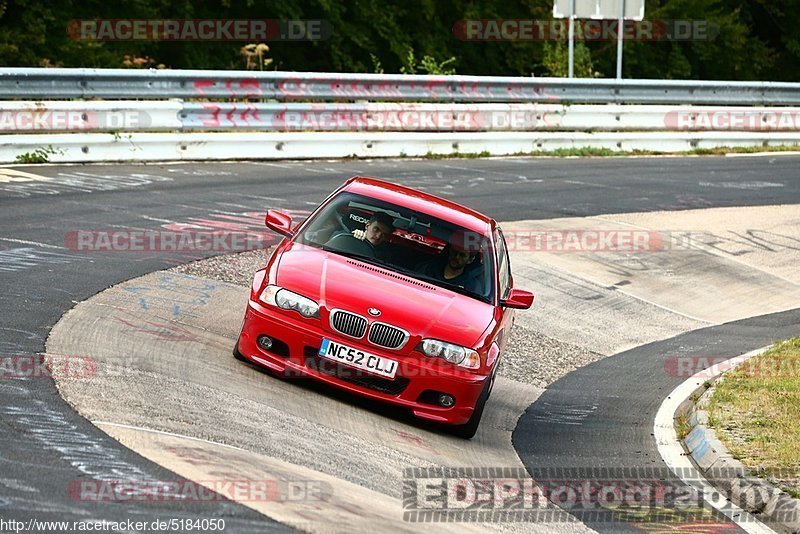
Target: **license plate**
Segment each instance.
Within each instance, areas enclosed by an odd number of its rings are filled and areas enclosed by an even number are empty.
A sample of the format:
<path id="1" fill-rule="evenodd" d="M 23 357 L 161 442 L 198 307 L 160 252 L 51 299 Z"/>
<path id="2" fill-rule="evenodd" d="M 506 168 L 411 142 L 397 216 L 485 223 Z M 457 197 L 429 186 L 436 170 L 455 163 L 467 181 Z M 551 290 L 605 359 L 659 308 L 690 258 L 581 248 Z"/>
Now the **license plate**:
<path id="1" fill-rule="evenodd" d="M 394 379 L 398 365 L 397 361 L 372 354 L 323 338 L 322 343 L 318 355 L 342 364 L 360 369 L 389 378 Z"/>

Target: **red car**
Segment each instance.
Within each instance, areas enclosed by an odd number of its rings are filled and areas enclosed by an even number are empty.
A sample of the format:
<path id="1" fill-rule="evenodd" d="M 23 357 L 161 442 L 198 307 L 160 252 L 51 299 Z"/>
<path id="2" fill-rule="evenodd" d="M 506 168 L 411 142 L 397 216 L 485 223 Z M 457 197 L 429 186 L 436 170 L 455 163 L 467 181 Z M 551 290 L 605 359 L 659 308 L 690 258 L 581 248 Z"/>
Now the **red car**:
<path id="1" fill-rule="evenodd" d="M 238 359 L 259 365 L 281 376 L 307 376 L 367 398 L 408 408 L 416 417 L 444 424 L 455 434 L 469 439 L 476 433 L 513 321 L 514 309 L 530 308 L 534 295 L 513 287 L 507 247 L 496 221 L 456 203 L 405 187 L 371 178 L 353 177 L 336 190 L 302 223 L 294 226 L 290 216 L 270 209 L 266 217 L 266 226 L 284 236 L 264 268 L 255 275 L 240 337 L 233 352 Z"/>

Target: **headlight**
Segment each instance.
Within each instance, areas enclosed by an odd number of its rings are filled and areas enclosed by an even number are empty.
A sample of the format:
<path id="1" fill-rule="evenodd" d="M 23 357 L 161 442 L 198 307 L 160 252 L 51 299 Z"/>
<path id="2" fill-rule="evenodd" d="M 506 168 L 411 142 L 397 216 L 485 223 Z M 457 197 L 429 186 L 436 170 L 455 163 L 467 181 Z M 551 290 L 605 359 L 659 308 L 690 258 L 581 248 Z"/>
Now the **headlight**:
<path id="1" fill-rule="evenodd" d="M 259 298 L 263 302 L 283 309 L 296 311 L 305 317 L 311 318 L 312 317 L 319 318 L 319 305 L 314 301 L 308 298 L 275 285 L 268 285 L 261 294 Z"/>
<path id="2" fill-rule="evenodd" d="M 480 358 L 477 352 L 471 349 L 437 340 L 433 339 L 425 339 L 420 343 L 419 350 L 428 356 L 441 358 L 453 364 L 472 369 L 476 369 L 480 367 Z"/>

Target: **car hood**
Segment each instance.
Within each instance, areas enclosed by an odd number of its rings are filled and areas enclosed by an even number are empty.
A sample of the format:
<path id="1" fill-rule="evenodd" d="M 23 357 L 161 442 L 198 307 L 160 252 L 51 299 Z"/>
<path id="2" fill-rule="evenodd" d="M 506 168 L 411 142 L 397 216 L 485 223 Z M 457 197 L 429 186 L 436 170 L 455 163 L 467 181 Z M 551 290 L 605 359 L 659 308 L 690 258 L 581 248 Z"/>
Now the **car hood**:
<path id="1" fill-rule="evenodd" d="M 324 329 L 331 331 L 328 320 L 330 310 L 343 309 L 364 316 L 370 321 L 380 321 L 407 330 L 412 337 L 406 345 L 406 352 L 413 348 L 421 338 L 434 338 L 466 346 L 474 346 L 493 319 L 494 307 L 489 304 L 392 271 L 388 269 L 312 247 L 292 243 L 282 254 L 276 276 L 276 284 L 318 301 L 321 306 Z M 371 307 L 380 310 L 379 317 L 372 317 L 368 311 Z"/>

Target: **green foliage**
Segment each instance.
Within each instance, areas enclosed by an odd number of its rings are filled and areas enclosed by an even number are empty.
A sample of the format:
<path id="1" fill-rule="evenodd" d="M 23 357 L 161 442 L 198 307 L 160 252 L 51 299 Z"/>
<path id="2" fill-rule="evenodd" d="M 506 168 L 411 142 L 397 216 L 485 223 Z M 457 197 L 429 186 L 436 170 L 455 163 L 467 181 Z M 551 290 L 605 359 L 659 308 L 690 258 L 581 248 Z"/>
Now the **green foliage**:
<path id="1" fill-rule="evenodd" d="M 17 155 L 14 162 L 26 164 L 32 164 L 47 163 L 51 155 L 60 153 L 50 145 L 47 147 L 38 148 L 31 152 Z"/>
<path id="2" fill-rule="evenodd" d="M 678 439 L 682 440 L 687 437 L 691 430 L 688 420 L 685 413 L 681 412 L 675 417 L 674 421 L 674 425 L 675 429 Z"/>
<path id="3" fill-rule="evenodd" d="M 72 20 L 83 19 L 247 19 L 268 17 L 275 19 L 324 19 L 334 28 L 329 40 L 314 42 L 269 41 L 270 69 L 304 71 L 453 73 L 457 65 L 460 74 L 527 76 L 532 74 L 562 76 L 566 68 L 566 43 L 527 41 L 462 41 L 453 34 L 454 23 L 464 19 L 551 19 L 552 0 L 409 0 L 404 2 L 379 0 L 296 0 L 132 0 L 122 3 L 99 0 L 0 0 L 0 66 L 122 67 L 126 66 L 211 69 L 242 69 L 247 62 L 240 50 L 247 42 L 95 41 L 73 39 L 67 31 Z M 628 78 L 668 78 L 800 81 L 800 11 L 795 0 L 647 0 L 646 20 L 701 20 L 717 33 L 697 40 L 626 41 L 624 49 L 624 75 Z M 576 75 L 615 77 L 617 43 L 610 41 L 580 43 L 576 47 Z M 252 69 L 266 68 L 261 57 Z"/>
<path id="4" fill-rule="evenodd" d="M 476 153 L 463 153 L 458 151 L 450 153 L 435 153 L 429 150 L 424 157 L 427 159 L 471 159 L 486 158 L 491 156 L 491 153 L 487 151 L 483 151 Z M 401 157 L 405 157 L 403 154 Z"/>
<path id="5" fill-rule="evenodd" d="M 694 21 L 709 29 L 708 34 L 699 33 L 694 39 L 629 42 L 625 44 L 625 73 L 627 77 L 648 78 L 685 79 L 776 80 L 797 79 L 798 55 L 794 61 L 795 78 L 787 78 L 787 70 L 775 67 L 775 49 L 759 37 L 761 29 L 775 26 L 775 21 L 768 16 L 752 18 L 751 7 L 760 2 L 752 0 L 650 0 L 647 4 L 646 19 Z M 605 73 L 615 59 L 608 54 L 599 66 Z M 790 0 L 776 0 L 777 5 L 786 5 Z M 798 28 L 794 27 L 790 30 L 797 35 Z"/>
<path id="6" fill-rule="evenodd" d="M 268 67 L 273 62 L 273 58 L 265 58 L 266 53 L 270 50 L 269 46 L 263 43 L 256 44 L 252 43 L 242 47 L 240 51 L 241 54 L 245 60 L 245 70 L 255 70 L 256 68 L 263 71 L 264 67 Z"/>
<path id="7" fill-rule="evenodd" d="M 548 151 L 535 151 L 525 154 L 519 154 L 521 155 L 542 156 L 565 157 L 609 157 L 618 156 L 625 153 L 619 151 L 615 151 L 607 148 L 593 147 L 576 147 L 572 148 L 560 148 Z"/>
<path id="8" fill-rule="evenodd" d="M 429 55 L 425 55 L 419 62 L 415 57 L 413 49 L 409 48 L 405 64 L 400 68 L 400 72 L 404 74 L 418 74 L 441 75 L 451 75 L 455 74 L 455 68 L 448 66 L 456 62 L 456 57 L 451 57 L 446 60 L 439 62 L 433 57 Z"/>
<path id="9" fill-rule="evenodd" d="M 544 43 L 544 51 L 542 63 L 549 76 L 556 77 L 567 77 L 569 72 L 568 64 L 569 66 L 568 43 L 561 41 L 550 42 Z M 599 76 L 599 73 L 594 70 L 590 49 L 583 42 L 576 42 L 574 48 L 574 76 L 578 78 L 591 78 Z"/>
<path id="10" fill-rule="evenodd" d="M 370 58 L 372 62 L 373 68 L 373 73 L 380 74 L 384 74 L 384 70 L 381 62 L 379 58 L 373 54 L 371 52 L 370 54 Z"/>

